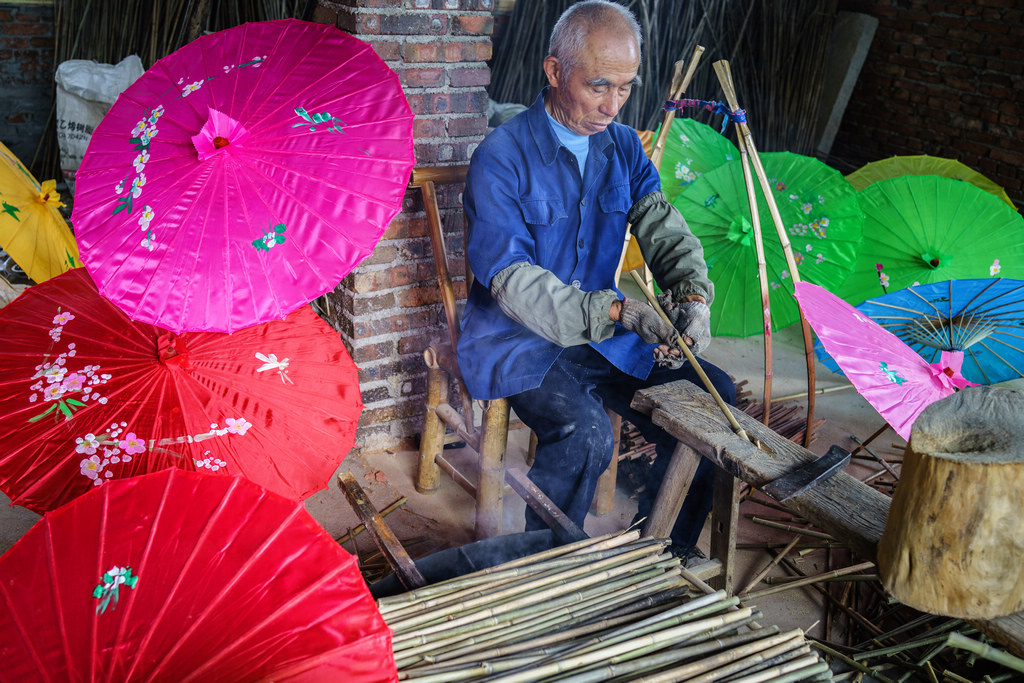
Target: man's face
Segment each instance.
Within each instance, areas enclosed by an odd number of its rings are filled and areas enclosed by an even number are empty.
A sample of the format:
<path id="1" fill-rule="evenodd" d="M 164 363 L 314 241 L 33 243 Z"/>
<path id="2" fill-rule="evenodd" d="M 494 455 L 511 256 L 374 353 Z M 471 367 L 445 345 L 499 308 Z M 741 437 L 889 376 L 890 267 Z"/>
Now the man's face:
<path id="1" fill-rule="evenodd" d="M 548 107 L 554 119 L 579 135 L 591 135 L 605 130 L 628 98 L 637 76 L 640 58 L 639 51 L 631 31 L 625 25 L 622 31 L 599 30 L 589 35 L 576 63 L 567 76 L 559 60 L 553 57 L 546 58 L 543 66 L 551 87 Z"/>

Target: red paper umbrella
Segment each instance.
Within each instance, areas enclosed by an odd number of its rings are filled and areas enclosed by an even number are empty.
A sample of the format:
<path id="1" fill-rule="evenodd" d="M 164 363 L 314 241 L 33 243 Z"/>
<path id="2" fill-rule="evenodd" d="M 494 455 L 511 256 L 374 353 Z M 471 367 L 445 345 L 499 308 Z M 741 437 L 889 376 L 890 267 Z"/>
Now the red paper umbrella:
<path id="1" fill-rule="evenodd" d="M 6 607 L 0 615 L 0 680 L 20 682 L 61 680 L 162 681 L 342 680 L 351 683 L 397 681 L 390 634 L 359 572 L 356 560 L 331 539 L 298 502 L 285 499 L 239 477 L 224 477 L 172 469 L 108 484 L 45 516 L 0 559 L 0 587 Z"/>
<path id="2" fill-rule="evenodd" d="M 174 466 L 226 474 L 240 474 L 277 493 L 299 500 L 323 488 L 352 445 L 361 408 L 357 371 L 338 336 L 307 306 L 282 319 L 232 333 L 173 333 L 133 320 L 100 294 L 84 269 L 76 269 L 33 287 L 0 312 L 0 487 L 14 502 L 39 512 L 50 510 L 105 482 Z"/>

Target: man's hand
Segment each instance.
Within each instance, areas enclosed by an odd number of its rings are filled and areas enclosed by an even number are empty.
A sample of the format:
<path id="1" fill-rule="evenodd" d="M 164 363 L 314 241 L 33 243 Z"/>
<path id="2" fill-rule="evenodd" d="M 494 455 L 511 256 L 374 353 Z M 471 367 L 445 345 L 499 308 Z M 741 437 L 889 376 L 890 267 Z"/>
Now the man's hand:
<path id="1" fill-rule="evenodd" d="M 667 344 L 671 347 L 676 345 L 678 336 L 676 329 L 668 323 L 650 306 L 636 299 L 624 298 L 619 313 L 619 321 L 627 329 L 635 332 L 647 343 Z"/>
<path id="2" fill-rule="evenodd" d="M 711 341 L 710 322 L 710 308 L 701 300 L 683 301 L 679 303 L 671 303 L 670 298 L 662 301 L 663 308 L 673 324 L 693 351 L 694 355 L 698 355 L 707 348 Z"/>

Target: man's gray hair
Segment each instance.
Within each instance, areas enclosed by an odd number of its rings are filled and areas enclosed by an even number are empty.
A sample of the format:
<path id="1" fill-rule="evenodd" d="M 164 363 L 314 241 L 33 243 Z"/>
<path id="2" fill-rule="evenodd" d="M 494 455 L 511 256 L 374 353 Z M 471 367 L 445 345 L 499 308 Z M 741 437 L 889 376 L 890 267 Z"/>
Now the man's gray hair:
<path id="1" fill-rule="evenodd" d="M 642 48 L 642 34 L 640 26 L 633 14 L 623 6 L 609 0 L 584 0 L 572 5 L 564 11 L 553 28 L 550 39 L 548 54 L 558 59 L 566 76 L 575 67 L 588 35 L 600 28 L 620 26 L 619 22 L 625 22 L 633 32 L 638 50 Z"/>

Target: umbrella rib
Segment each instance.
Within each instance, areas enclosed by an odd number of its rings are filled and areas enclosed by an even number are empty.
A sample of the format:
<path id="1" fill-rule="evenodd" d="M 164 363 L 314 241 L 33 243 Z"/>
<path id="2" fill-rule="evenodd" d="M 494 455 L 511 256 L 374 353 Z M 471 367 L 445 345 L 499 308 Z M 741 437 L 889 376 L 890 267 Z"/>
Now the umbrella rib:
<path id="1" fill-rule="evenodd" d="M 296 602 L 300 602 L 318 589 L 332 580 L 351 565 L 345 565 L 338 563 L 323 574 L 315 582 L 310 580 L 304 589 L 289 596 L 289 602 L 282 604 L 272 613 L 266 616 L 259 622 L 251 626 L 245 634 L 240 634 L 234 642 L 237 647 L 244 643 L 247 637 L 253 637 L 257 631 L 269 623 L 273 622 L 279 615 L 292 608 Z M 222 649 L 217 655 L 208 659 L 183 679 L 182 683 L 186 681 L 195 680 L 214 665 L 231 653 Z M 239 575 L 243 574 L 240 570 Z"/>
<path id="2" fill-rule="evenodd" d="M 8 608 L 5 613 L 15 624 L 23 646 L 31 655 L 32 659 L 36 666 L 36 671 L 44 680 L 49 681 L 54 680 L 51 674 L 52 668 L 45 665 L 34 644 L 39 641 L 39 637 L 30 635 L 17 610 Z M 4 604 L 9 606 L 14 604 L 7 587 L 7 581 L 1 581 L 0 588 L 5 599 Z M 69 657 L 66 672 L 71 670 Z M 10 646 L 11 642 L 4 645 Z"/>
<path id="3" fill-rule="evenodd" d="M 221 602 L 238 582 L 242 581 L 245 574 L 266 551 L 271 544 L 296 520 L 304 508 L 300 503 L 296 503 L 290 514 L 279 523 L 278 527 L 266 536 L 259 546 L 249 555 L 230 580 L 223 585 L 215 598 L 204 606 L 204 611 L 195 617 L 184 632 L 179 632 L 179 636 L 171 648 L 153 666 L 149 673 L 151 679 L 157 680 L 164 665 L 172 661 L 172 657 L 199 627 L 215 606 Z M 223 506 L 235 491 L 240 480 L 236 479 L 230 491 L 225 495 L 221 505 L 218 509 L 218 515 Z M 192 672 L 190 676 L 194 675 L 213 661 L 223 656 L 225 651 L 221 649 L 221 655 L 205 662 L 198 670 Z M 207 534 L 204 529 L 204 534 L 196 544 L 196 548 L 201 546 Z"/>
<path id="4" fill-rule="evenodd" d="M 188 577 L 188 570 L 199 555 L 199 550 L 210 537 L 216 524 L 224 512 L 232 493 L 238 489 L 241 479 L 236 477 L 229 484 L 221 499 L 208 518 L 176 577 L 173 585 L 165 591 L 168 596 L 176 595 L 178 589 Z M 150 619 L 151 626 L 137 647 L 131 668 L 124 678 L 130 681 L 136 669 L 148 657 L 144 657 L 145 652 L 158 630 L 158 626 L 174 602 L 167 600 L 162 603 L 158 613 Z M 173 646 L 147 674 L 149 681 L 158 679 L 159 668 L 181 644 L 184 638 L 179 637 Z M 173 629 L 177 630 L 180 625 L 175 624 Z M 222 539 L 223 544 L 229 539 Z"/>
<path id="5" fill-rule="evenodd" d="M 61 585 L 56 574 L 56 566 L 54 548 L 53 528 L 49 521 L 44 519 L 45 527 L 45 542 L 49 559 L 48 566 L 54 593 L 55 623 L 56 621 L 68 671 L 72 670 L 75 659 L 71 651 L 65 621 L 65 616 L 62 607 L 64 603 L 61 597 Z"/>
<path id="6" fill-rule="evenodd" d="M 1024 374 L 1014 365 L 983 341 L 978 343 L 991 353 L 1016 373 L 1020 377 L 1024 377 Z M 1019 351 L 1017 348 L 1007 344 L 1009 347 Z"/>
<path id="7" fill-rule="evenodd" d="M 110 491 L 109 487 L 101 492 L 99 507 L 99 522 L 96 527 L 96 538 L 94 543 L 97 564 L 94 575 L 102 582 L 102 576 L 108 571 L 104 568 L 105 551 L 107 544 L 107 539 L 104 533 L 110 516 Z M 90 645 L 88 649 L 89 655 L 89 661 L 83 669 L 92 672 L 99 671 L 97 652 L 100 611 L 92 610 L 90 615 L 91 619 L 89 634 Z M 126 562 L 123 563 L 119 560 L 113 560 L 118 563 L 112 566 L 128 566 Z M 123 625 L 123 612 L 118 614 Z"/>

